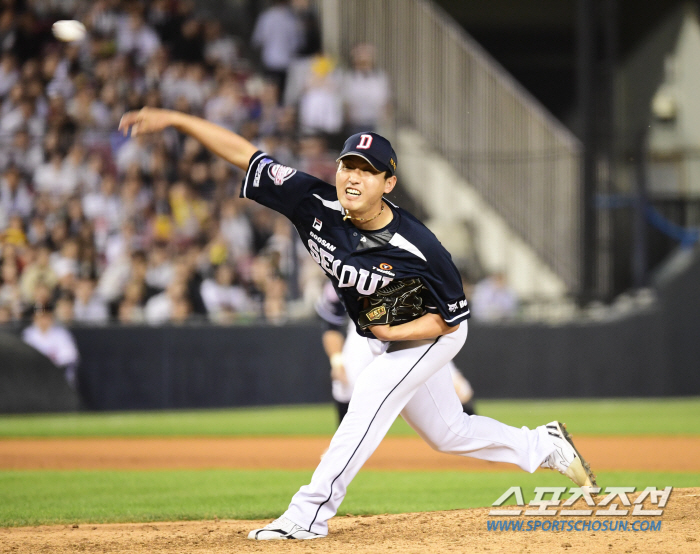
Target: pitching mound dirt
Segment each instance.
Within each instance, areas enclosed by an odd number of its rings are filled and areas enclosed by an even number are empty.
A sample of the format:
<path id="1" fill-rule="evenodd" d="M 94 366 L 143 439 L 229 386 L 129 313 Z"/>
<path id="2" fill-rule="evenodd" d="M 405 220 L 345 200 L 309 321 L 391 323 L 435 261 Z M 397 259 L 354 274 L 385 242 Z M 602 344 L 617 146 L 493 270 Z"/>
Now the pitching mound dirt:
<path id="1" fill-rule="evenodd" d="M 348 554 L 387 552 L 408 553 L 476 552 L 503 553 L 523 552 L 542 553 L 563 552 L 595 554 L 602 553 L 696 553 L 700 551 L 700 489 L 678 489 L 673 492 L 661 521 L 661 530 L 652 532 L 617 531 L 613 532 L 487 531 L 489 509 L 360 517 L 341 517 L 331 520 L 329 537 L 311 541 L 289 541 L 257 542 L 246 539 L 249 530 L 267 523 L 258 521 L 212 521 L 142 524 L 124 524 L 34 527 L 0 529 L 0 552 L 16 554 L 49 552 L 58 554 L 78 552 L 89 553 L 119 552 L 140 554 L 151 553 L 167 553 L 310 552 Z"/>

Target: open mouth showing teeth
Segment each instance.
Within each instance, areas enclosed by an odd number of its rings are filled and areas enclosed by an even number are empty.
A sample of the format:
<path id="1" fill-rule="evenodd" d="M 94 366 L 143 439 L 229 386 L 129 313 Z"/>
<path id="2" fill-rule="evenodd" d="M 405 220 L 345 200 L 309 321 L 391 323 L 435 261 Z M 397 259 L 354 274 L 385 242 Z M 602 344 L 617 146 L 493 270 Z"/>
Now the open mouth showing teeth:
<path id="1" fill-rule="evenodd" d="M 361 194 L 362 193 L 358 190 L 353 188 L 346 188 L 346 194 L 353 196 L 360 196 Z"/>

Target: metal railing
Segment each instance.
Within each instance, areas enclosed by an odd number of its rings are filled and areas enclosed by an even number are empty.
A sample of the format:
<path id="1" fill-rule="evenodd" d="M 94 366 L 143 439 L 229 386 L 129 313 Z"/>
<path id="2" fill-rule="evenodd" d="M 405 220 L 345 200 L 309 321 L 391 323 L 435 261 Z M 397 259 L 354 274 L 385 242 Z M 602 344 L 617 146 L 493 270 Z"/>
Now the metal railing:
<path id="1" fill-rule="evenodd" d="M 392 81 L 396 124 L 414 127 L 468 180 L 566 284 L 571 292 L 578 293 L 580 284 L 581 221 L 580 180 L 580 145 L 570 132 L 548 113 L 460 27 L 435 4 L 426 0 L 323 0 L 318 2 L 326 33 L 334 26 L 338 35 L 331 38 L 339 56 L 347 60 L 353 44 L 367 41 L 377 47 L 378 66 L 387 71 Z"/>

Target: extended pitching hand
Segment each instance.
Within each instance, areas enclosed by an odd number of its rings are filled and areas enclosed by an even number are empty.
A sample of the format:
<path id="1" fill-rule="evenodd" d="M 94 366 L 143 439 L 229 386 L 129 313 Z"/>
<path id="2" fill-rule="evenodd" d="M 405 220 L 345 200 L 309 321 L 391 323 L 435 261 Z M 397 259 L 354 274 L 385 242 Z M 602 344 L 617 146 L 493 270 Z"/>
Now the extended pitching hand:
<path id="1" fill-rule="evenodd" d="M 120 120 L 119 129 L 126 136 L 131 128 L 131 136 L 135 136 L 150 133 L 159 132 L 172 125 L 173 113 L 169 110 L 145 107 L 140 110 L 125 113 Z"/>

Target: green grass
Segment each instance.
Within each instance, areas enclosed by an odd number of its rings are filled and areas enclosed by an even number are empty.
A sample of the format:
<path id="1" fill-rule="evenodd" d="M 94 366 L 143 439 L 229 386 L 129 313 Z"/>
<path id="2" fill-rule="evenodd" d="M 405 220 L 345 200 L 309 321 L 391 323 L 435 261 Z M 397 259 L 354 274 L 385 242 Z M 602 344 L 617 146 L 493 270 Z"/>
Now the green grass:
<path id="1" fill-rule="evenodd" d="M 0 437 L 122 436 L 219 436 L 306 435 L 325 436 L 332 435 L 335 430 L 335 411 L 331 404 L 215 410 L 92 413 L 6 416 L 0 417 Z"/>
<path id="2" fill-rule="evenodd" d="M 135 412 L 0 416 L 0 437 L 135 436 L 263 436 L 280 435 L 329 436 L 335 431 L 335 414 L 332 405 L 308 405 L 300 406 L 159 412 Z M 689 398 L 655 399 L 556 400 L 483 400 L 476 403 L 479 413 L 518 427 L 523 426 L 533 427 L 557 419 L 566 422 L 573 433 L 595 435 L 700 435 L 700 397 Z M 399 418 L 390 431 L 389 435 L 410 435 L 414 432 Z"/>
<path id="3" fill-rule="evenodd" d="M 534 427 L 556 419 L 566 423 L 573 434 L 604 435 L 700 435 L 700 397 L 688 397 L 683 398 L 569 400 L 525 401 L 489 400 L 478 404 L 478 409 L 485 415 L 511 425 Z"/>
<path id="4" fill-rule="evenodd" d="M 209 470 L 201 471 L 0 471 L 0 527 L 63 523 L 138 522 L 224 518 L 247 519 L 274 518 L 285 510 L 291 497 L 301 485 L 309 483 L 310 471 L 268 471 Z M 368 514 L 413 512 L 489 506 L 511 486 L 521 486 L 527 503 L 532 498 L 534 486 L 566 486 L 572 484 L 556 473 L 543 471 L 532 475 L 522 472 L 465 473 L 455 472 L 399 472 L 363 471 L 354 479 L 339 513 Z M 700 486 L 700 474 L 678 473 L 636 473 L 609 472 L 598 475 L 602 486 L 673 487 Z"/>
<path id="5" fill-rule="evenodd" d="M 293 493 L 310 479 L 311 471 L 194 470 L 190 471 L 0 471 L 0 526 L 95 522 L 136 522 L 222 518 L 253 519 L 275 517 L 284 511 Z M 130 412 L 0 416 L 0 438 L 45 437 L 188 436 L 262 436 L 283 435 L 328 436 L 335 430 L 335 414 L 331 405 L 162 412 Z M 535 486 L 564 486 L 570 483 L 554 472 L 541 472 L 531 475 L 521 472 L 398 472 L 362 471 L 353 482 L 339 513 L 367 514 L 412 512 L 488 506 L 510 486 L 521 486 L 528 501 Z M 660 399 L 521 401 L 481 401 L 476 405 L 480 413 L 513 425 L 533 427 L 555 419 L 566 421 L 573 433 L 593 435 L 700 435 L 700 398 Z M 598 476 L 602 486 L 673 487 L 700 486 L 700 474 L 679 473 L 604 472 Z M 390 435 L 414 434 L 400 418 L 391 429 Z"/>

